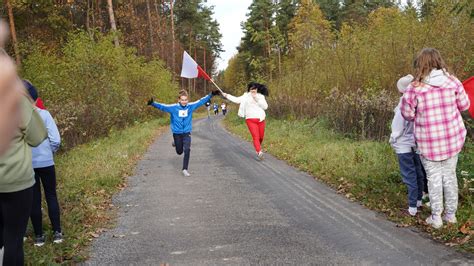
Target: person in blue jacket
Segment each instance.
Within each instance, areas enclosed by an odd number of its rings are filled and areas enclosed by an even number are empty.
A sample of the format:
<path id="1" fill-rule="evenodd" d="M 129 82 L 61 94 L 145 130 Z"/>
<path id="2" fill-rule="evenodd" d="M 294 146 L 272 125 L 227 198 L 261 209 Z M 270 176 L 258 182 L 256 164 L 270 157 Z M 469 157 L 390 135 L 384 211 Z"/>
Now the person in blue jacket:
<path id="1" fill-rule="evenodd" d="M 41 184 L 43 188 L 48 209 L 48 214 L 53 230 L 53 243 L 61 243 L 63 239 L 60 223 L 60 209 L 56 189 L 56 177 L 55 166 L 53 156 L 55 152 L 59 149 L 61 141 L 59 131 L 53 118 L 47 110 L 36 107 L 36 111 L 41 117 L 47 129 L 48 136 L 39 146 L 32 148 L 32 165 L 34 170 L 36 183 L 33 187 L 33 203 L 31 213 L 31 219 L 35 235 L 34 246 L 42 246 L 45 242 L 45 237 L 43 233 L 42 222 L 42 213 Z M 35 104 L 38 99 L 38 93 L 36 88 L 27 80 L 22 80 Z"/>
<path id="2" fill-rule="evenodd" d="M 155 102 L 152 97 L 148 102 L 148 104 L 162 111 L 169 113 L 170 115 L 171 130 L 173 134 L 174 144 L 177 154 L 180 155 L 184 152 L 182 172 L 184 176 L 190 176 L 188 169 L 190 154 L 192 123 L 192 115 L 195 110 L 206 103 L 214 96 L 221 93 L 217 90 L 211 92 L 211 93 L 197 101 L 188 103 L 188 93 L 184 90 L 180 90 L 178 97 L 178 103 L 172 104 L 164 104 Z"/>

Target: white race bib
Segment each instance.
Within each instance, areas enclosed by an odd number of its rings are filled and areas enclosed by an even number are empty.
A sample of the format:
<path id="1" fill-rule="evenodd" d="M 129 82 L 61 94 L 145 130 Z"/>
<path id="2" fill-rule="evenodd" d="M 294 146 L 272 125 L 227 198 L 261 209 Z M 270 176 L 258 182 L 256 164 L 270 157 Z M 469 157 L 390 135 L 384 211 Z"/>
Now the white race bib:
<path id="1" fill-rule="evenodd" d="M 179 117 L 187 117 L 188 115 L 188 109 L 184 109 L 186 110 L 179 110 Z"/>

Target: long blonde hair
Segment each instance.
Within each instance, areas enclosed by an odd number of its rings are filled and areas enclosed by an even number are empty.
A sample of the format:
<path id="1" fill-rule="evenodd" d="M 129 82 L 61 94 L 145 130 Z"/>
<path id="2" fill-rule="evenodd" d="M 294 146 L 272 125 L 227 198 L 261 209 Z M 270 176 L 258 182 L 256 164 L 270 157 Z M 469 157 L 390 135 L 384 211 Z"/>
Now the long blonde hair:
<path id="1" fill-rule="evenodd" d="M 438 50 L 434 48 L 425 48 L 420 51 L 414 62 L 415 74 L 415 81 L 422 82 L 423 79 L 428 76 L 433 69 L 442 70 L 447 74 L 448 69 Z"/>

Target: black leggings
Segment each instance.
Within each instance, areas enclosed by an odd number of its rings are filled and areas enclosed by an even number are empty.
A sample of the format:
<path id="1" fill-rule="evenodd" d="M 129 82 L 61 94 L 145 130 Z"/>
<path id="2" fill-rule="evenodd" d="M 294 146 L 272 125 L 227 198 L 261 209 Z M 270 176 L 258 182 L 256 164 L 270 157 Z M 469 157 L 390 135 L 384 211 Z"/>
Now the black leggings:
<path id="1" fill-rule="evenodd" d="M 24 265 L 23 238 L 25 234 L 29 216 L 31 212 L 33 193 L 32 187 L 21 191 L 8 193 L 0 193 L 0 247 L 4 247 L 3 265 Z"/>
<path id="2" fill-rule="evenodd" d="M 184 152 L 183 165 L 183 170 L 188 169 L 190 154 L 191 138 L 191 134 L 189 133 L 184 133 L 182 134 L 173 134 L 174 141 L 177 154 L 180 155 Z"/>
<path id="3" fill-rule="evenodd" d="M 42 223 L 41 196 L 41 184 L 42 184 L 44 191 L 46 201 L 48 208 L 48 215 L 51 222 L 53 231 L 61 232 L 60 221 L 60 210 L 56 190 L 56 179 L 55 168 L 53 164 L 52 166 L 41 168 L 34 168 L 36 182 L 32 189 L 34 190 L 33 197 L 33 202 L 31 214 L 31 220 L 33 225 L 35 236 L 43 235 Z"/>

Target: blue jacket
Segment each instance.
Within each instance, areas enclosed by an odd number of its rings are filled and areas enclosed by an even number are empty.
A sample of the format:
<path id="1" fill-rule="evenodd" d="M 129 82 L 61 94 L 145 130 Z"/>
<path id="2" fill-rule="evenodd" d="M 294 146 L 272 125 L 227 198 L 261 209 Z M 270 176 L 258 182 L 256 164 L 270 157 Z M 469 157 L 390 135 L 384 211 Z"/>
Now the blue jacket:
<path id="1" fill-rule="evenodd" d="M 211 99 L 212 95 L 211 93 L 197 101 L 188 103 L 185 107 L 178 103 L 172 104 L 165 104 L 154 102 L 153 101 L 152 106 L 162 111 L 170 113 L 171 130 L 174 134 L 178 134 L 189 133 L 192 131 L 192 115 L 195 110 L 199 107 L 203 105 Z"/>
<path id="2" fill-rule="evenodd" d="M 60 143 L 60 135 L 57 127 L 54 120 L 51 115 L 47 110 L 36 108 L 36 110 L 40 115 L 44 123 L 47 130 L 48 136 L 39 146 L 32 148 L 32 162 L 33 168 L 39 168 L 48 167 L 54 165 L 53 154 L 59 149 Z"/>

